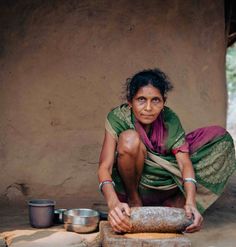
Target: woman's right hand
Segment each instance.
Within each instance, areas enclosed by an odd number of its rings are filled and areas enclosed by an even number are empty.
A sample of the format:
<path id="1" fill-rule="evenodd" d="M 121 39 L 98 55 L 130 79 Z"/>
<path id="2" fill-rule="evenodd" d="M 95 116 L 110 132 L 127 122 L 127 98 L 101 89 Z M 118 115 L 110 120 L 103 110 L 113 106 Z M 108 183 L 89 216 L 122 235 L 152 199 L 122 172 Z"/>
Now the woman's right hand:
<path id="1" fill-rule="evenodd" d="M 115 205 L 112 209 L 110 209 L 108 216 L 108 220 L 111 226 L 115 232 L 120 233 L 125 232 L 129 232 L 131 229 L 131 225 L 129 217 L 130 217 L 130 208 L 127 203 L 123 203 L 119 202 L 119 203 Z"/>
<path id="2" fill-rule="evenodd" d="M 203 221 L 203 217 L 202 216 L 197 209 L 193 204 L 186 204 L 184 207 L 186 214 L 186 215 L 189 219 L 193 219 L 193 223 L 184 230 L 188 233 L 192 233 L 200 230 Z"/>

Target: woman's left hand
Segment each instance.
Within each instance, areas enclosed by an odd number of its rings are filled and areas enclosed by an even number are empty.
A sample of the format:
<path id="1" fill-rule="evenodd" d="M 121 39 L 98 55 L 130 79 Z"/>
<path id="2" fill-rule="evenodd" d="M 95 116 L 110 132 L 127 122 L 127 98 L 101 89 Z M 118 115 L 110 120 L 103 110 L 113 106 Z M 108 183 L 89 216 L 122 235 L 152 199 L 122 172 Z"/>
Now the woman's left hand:
<path id="1" fill-rule="evenodd" d="M 195 206 L 191 204 L 186 204 L 184 207 L 186 214 L 186 215 L 188 218 L 193 220 L 193 223 L 185 229 L 185 232 L 188 233 L 192 233 L 200 230 L 202 225 L 203 219 L 202 215 L 200 214 Z"/>

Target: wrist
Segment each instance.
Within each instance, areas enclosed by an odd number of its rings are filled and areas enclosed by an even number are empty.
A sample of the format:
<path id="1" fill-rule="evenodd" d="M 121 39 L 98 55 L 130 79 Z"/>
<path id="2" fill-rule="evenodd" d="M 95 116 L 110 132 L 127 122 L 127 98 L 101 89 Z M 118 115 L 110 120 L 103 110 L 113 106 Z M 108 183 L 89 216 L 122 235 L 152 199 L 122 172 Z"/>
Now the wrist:
<path id="1" fill-rule="evenodd" d="M 118 198 L 113 198 L 107 201 L 108 207 L 110 210 L 116 207 L 116 206 L 119 202 Z"/>
<path id="2" fill-rule="evenodd" d="M 103 180 L 99 185 L 99 190 L 103 195 L 103 186 L 107 185 L 108 184 L 112 184 L 114 188 L 115 186 L 115 185 L 114 181 L 110 179 L 105 179 L 107 180 Z"/>
<path id="3" fill-rule="evenodd" d="M 196 203 L 195 200 L 186 200 L 185 205 L 188 206 L 186 205 L 191 206 L 192 206 L 196 207 Z"/>

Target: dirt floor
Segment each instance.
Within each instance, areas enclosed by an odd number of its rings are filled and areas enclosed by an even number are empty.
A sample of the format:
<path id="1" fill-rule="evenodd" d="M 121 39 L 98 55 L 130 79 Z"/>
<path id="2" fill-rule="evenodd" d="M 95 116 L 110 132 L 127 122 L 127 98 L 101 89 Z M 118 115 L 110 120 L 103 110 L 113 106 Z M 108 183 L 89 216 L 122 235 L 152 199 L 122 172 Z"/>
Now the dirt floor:
<path id="1" fill-rule="evenodd" d="M 236 226 L 236 173 L 231 178 L 228 184 L 227 188 L 222 196 L 213 206 L 208 209 L 204 215 L 204 227 L 200 232 L 192 234 L 185 234 L 190 238 L 193 247 L 236 247 L 236 236 L 235 232 Z M 3 237 L 3 232 L 10 232 L 14 230 L 29 230 L 28 215 L 27 208 L 20 209 L 8 208 L 2 208 L 0 211 L 0 233 Z M 50 231 L 54 229 L 56 228 L 50 228 Z M 47 247 L 49 246 L 47 243 Z"/>
<path id="2" fill-rule="evenodd" d="M 198 233 L 188 234 L 188 236 L 191 240 L 194 247 L 199 247 L 197 246 L 206 247 L 236 247 L 236 230 L 235 232 L 236 226 L 236 173 L 231 178 L 227 187 L 227 188 L 221 198 L 205 212 L 204 217 L 204 225 L 202 230 Z"/>

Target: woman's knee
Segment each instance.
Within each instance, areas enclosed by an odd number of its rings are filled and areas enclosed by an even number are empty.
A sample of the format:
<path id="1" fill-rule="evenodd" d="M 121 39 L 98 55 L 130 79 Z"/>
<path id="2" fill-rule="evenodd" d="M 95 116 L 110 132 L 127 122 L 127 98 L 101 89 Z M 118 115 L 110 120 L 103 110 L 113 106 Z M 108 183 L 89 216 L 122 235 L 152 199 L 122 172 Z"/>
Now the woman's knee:
<path id="1" fill-rule="evenodd" d="M 117 149 L 118 153 L 121 154 L 129 153 L 130 154 L 136 154 L 140 148 L 141 140 L 139 134 L 134 130 L 128 130 L 123 132 L 122 132 L 119 137 Z"/>
<path id="2" fill-rule="evenodd" d="M 208 132 L 213 133 L 211 134 L 219 135 L 219 136 L 223 135 L 227 132 L 226 129 L 218 125 L 213 125 L 215 126 L 209 126 L 208 128 Z"/>

